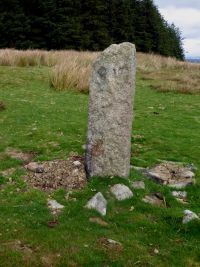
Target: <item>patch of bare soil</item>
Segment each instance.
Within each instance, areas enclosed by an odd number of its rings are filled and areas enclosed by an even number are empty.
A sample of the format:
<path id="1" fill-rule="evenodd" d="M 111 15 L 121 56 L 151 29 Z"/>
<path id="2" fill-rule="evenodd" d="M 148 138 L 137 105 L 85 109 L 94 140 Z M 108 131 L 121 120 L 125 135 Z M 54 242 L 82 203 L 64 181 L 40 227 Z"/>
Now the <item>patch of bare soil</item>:
<path id="1" fill-rule="evenodd" d="M 104 237 L 97 239 L 97 244 L 100 249 L 102 249 L 109 254 L 109 256 L 113 259 L 115 259 L 119 257 L 123 251 L 123 247 L 121 243 L 117 241 L 110 239 L 108 239 Z"/>
<path id="2" fill-rule="evenodd" d="M 20 251 L 27 256 L 30 256 L 34 251 L 32 247 L 28 245 L 23 243 L 19 240 L 14 240 L 12 241 L 11 241 L 7 243 L 3 244 L 5 245 L 11 249 L 16 251 Z"/>
<path id="3" fill-rule="evenodd" d="M 73 156 L 65 160 L 61 160 L 47 161 L 39 164 L 40 168 L 43 167 L 43 172 L 38 173 L 36 167 L 36 172 L 31 171 L 23 178 L 31 187 L 39 189 L 46 191 L 52 191 L 61 188 L 68 189 L 66 190 L 73 189 L 81 189 L 86 185 L 87 181 L 84 164 L 84 157 L 77 156 Z"/>
<path id="4" fill-rule="evenodd" d="M 36 154 L 33 152 L 22 152 L 22 151 L 10 148 L 8 148 L 5 153 L 8 156 L 14 159 L 20 160 L 21 161 L 25 164 L 29 163 L 31 161 L 35 158 Z"/>

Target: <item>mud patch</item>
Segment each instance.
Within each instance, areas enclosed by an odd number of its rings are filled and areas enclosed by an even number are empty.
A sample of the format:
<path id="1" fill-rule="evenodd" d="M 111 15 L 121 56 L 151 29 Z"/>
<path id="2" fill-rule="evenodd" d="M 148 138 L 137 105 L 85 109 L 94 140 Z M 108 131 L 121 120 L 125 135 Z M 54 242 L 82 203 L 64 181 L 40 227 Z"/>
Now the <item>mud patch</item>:
<path id="1" fill-rule="evenodd" d="M 67 190 L 72 189 L 80 189 L 85 186 L 87 182 L 84 164 L 84 157 L 78 156 L 73 156 L 66 160 L 62 160 L 46 161 L 41 164 L 44 170 L 44 173 L 36 173 L 30 172 L 23 178 L 31 187 L 39 189 L 46 191 L 51 191 L 56 190 L 60 188 L 63 188 Z M 81 164 L 77 164 L 78 161 Z"/>

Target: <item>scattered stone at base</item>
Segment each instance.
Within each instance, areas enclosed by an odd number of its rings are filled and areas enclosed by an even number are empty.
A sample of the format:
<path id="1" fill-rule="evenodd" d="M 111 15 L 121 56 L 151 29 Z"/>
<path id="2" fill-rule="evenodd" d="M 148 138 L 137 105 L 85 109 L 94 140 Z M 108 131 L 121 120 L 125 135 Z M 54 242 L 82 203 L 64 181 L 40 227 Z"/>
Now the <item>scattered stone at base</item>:
<path id="1" fill-rule="evenodd" d="M 149 195 L 146 195 L 143 199 L 142 198 L 143 202 L 158 206 L 162 207 L 166 206 L 166 204 L 164 198 L 161 193 L 153 193 Z"/>
<path id="2" fill-rule="evenodd" d="M 81 162 L 77 160 L 78 161 L 74 161 L 73 164 L 78 167 L 79 166 L 81 166 Z"/>
<path id="3" fill-rule="evenodd" d="M 197 220 L 195 219 L 199 220 L 199 218 L 197 214 L 189 210 L 184 210 L 184 215 L 182 223 L 185 224 L 186 224 L 193 220 Z"/>
<path id="4" fill-rule="evenodd" d="M 186 167 L 182 164 L 173 162 L 169 162 L 165 161 L 160 164 L 152 168 L 145 169 L 143 172 L 146 176 L 155 181 L 161 184 L 170 186 L 171 187 L 179 189 L 186 187 L 188 185 L 192 185 L 194 182 L 194 173 L 192 172 L 190 167 Z"/>
<path id="5" fill-rule="evenodd" d="M 122 184 L 117 184 L 113 186 L 112 186 L 110 190 L 113 195 L 114 195 L 117 200 L 121 201 L 127 199 L 129 199 L 133 197 L 133 194 L 131 190 L 126 186 Z"/>
<path id="6" fill-rule="evenodd" d="M 173 191 L 172 193 L 172 197 L 173 195 L 177 200 L 178 201 L 184 204 L 187 204 L 187 192 L 185 191 Z"/>
<path id="7" fill-rule="evenodd" d="M 90 222 L 99 224 L 100 225 L 106 227 L 108 226 L 108 223 L 100 218 L 96 217 L 93 217 L 89 219 Z"/>
<path id="8" fill-rule="evenodd" d="M 56 215 L 57 214 L 61 212 L 62 210 L 63 208 L 64 210 L 64 206 L 57 202 L 56 200 L 52 199 L 48 199 L 47 203 L 50 210 L 51 210 L 52 214 Z"/>
<path id="9" fill-rule="evenodd" d="M 131 186 L 132 187 L 135 189 L 145 189 L 145 183 L 142 181 L 136 181 L 132 183 Z"/>
<path id="10" fill-rule="evenodd" d="M 36 162 L 31 162 L 29 163 L 23 167 L 26 167 L 24 168 L 32 172 L 39 173 L 43 173 L 45 171 L 43 165 L 40 164 Z"/>
<path id="11" fill-rule="evenodd" d="M 107 215 L 106 214 L 107 202 L 105 198 L 104 197 L 101 192 L 99 192 L 89 200 L 85 207 L 89 209 L 94 209 L 98 212 L 103 216 Z"/>

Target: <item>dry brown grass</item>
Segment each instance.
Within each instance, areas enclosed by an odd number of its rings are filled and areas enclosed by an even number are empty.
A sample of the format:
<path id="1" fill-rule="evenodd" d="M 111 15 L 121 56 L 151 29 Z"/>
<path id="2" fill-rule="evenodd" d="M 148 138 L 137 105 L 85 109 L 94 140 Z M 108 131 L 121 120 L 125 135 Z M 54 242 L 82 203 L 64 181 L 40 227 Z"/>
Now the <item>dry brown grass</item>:
<path id="1" fill-rule="evenodd" d="M 74 52 L 74 54 L 70 54 L 60 63 L 54 66 L 51 72 L 50 77 L 50 82 L 51 86 L 57 90 L 74 89 L 75 89 L 82 92 L 87 92 L 89 87 L 89 80 L 91 71 L 91 67 L 92 63 L 96 58 L 97 57 L 97 53 L 85 52 Z"/>
<path id="2" fill-rule="evenodd" d="M 0 65 L 7 66 L 18 66 L 22 67 L 31 66 L 38 66 L 42 65 L 52 67 L 50 71 L 50 85 L 57 90 L 61 90 L 74 89 L 80 91 L 87 91 L 89 86 L 89 79 L 91 71 L 91 65 L 99 53 L 87 52 L 79 52 L 71 50 L 56 51 L 28 50 L 22 51 L 11 49 L 0 49 Z M 150 85 L 155 89 L 161 91 L 174 91 L 184 93 L 200 93 L 200 64 L 195 64 L 186 62 L 182 62 L 172 58 L 163 57 L 158 55 L 151 54 L 137 53 L 137 61 L 138 77 L 144 80 L 147 80 Z"/>
<path id="3" fill-rule="evenodd" d="M 154 89 L 165 92 L 177 92 L 189 94 L 200 94 L 200 64 L 196 64 L 192 63 L 179 61 L 173 58 L 168 57 L 163 57 L 158 55 L 146 54 L 138 53 L 137 59 L 138 61 L 138 72 L 141 78 L 141 79 L 149 81 L 150 84 Z"/>

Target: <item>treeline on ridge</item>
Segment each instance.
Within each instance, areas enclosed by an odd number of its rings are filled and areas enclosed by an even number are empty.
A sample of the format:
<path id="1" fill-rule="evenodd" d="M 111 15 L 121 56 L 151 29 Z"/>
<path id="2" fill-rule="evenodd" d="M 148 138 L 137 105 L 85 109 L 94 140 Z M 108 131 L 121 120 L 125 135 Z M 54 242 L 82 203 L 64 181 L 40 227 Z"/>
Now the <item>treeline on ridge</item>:
<path id="1" fill-rule="evenodd" d="M 0 11 L 0 48 L 35 49 L 64 49 L 91 50 L 93 51 L 102 50 L 112 43 L 118 43 L 128 41 L 136 44 L 137 51 L 158 53 L 162 55 L 175 57 L 182 60 L 184 57 L 181 34 L 178 28 L 173 25 L 168 24 L 160 14 L 153 0 L 1 0 Z"/>

